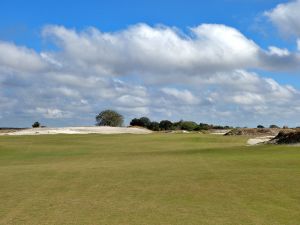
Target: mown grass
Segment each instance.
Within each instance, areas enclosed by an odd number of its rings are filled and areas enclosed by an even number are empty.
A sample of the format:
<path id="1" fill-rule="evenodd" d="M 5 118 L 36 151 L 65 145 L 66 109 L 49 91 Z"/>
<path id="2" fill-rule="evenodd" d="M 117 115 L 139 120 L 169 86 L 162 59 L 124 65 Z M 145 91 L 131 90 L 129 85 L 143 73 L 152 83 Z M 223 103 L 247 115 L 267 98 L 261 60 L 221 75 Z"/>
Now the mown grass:
<path id="1" fill-rule="evenodd" d="M 267 145 L 246 147 L 246 137 L 229 137 L 195 134 L 154 134 L 152 135 L 63 135 L 41 136 L 0 137 L 0 224 L 24 224 L 32 225 L 55 224 L 84 224 L 127 225 L 157 225 L 248 224 L 289 224 L 294 225 L 300 223 L 300 147 Z"/>

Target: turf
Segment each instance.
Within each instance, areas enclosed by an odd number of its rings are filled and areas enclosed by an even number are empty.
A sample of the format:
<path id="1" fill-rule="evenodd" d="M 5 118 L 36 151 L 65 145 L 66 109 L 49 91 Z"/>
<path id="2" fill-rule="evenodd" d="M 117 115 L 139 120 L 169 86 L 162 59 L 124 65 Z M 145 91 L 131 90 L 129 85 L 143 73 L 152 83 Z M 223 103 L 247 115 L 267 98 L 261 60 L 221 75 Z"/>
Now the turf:
<path id="1" fill-rule="evenodd" d="M 279 224 L 290 225 L 300 224 L 300 147 L 267 145 L 263 146 L 246 147 L 246 137 L 229 137 L 195 134 L 154 134 L 152 135 L 69 135 L 0 137 L 0 224 L 7 225 L 81 224 L 126 225 L 192 225 L 219 224 L 223 225 L 244 224 Z"/>

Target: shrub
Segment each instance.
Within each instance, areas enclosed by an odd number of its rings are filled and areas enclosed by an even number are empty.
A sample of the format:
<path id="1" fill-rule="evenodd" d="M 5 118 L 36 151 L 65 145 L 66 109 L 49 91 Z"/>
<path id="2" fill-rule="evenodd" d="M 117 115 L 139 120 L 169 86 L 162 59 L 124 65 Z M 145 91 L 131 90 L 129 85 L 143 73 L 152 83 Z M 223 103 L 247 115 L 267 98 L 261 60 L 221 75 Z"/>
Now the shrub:
<path id="1" fill-rule="evenodd" d="M 133 126 L 141 126 L 142 125 L 140 119 L 136 118 L 135 118 L 131 120 L 130 125 Z"/>
<path id="2" fill-rule="evenodd" d="M 171 121 L 167 120 L 162 120 L 159 124 L 160 129 L 163 130 L 172 130 L 173 128 L 173 123 Z"/>
<path id="3" fill-rule="evenodd" d="M 209 124 L 201 123 L 197 126 L 196 130 L 200 131 L 201 130 L 209 130 L 211 127 Z"/>
<path id="4" fill-rule="evenodd" d="M 196 125 L 198 124 L 192 121 L 184 121 L 182 122 L 181 123 L 181 128 L 180 126 L 181 130 L 183 130 L 192 131 L 196 129 L 198 125 Z"/>
<path id="5" fill-rule="evenodd" d="M 160 129 L 160 124 L 157 122 L 150 122 L 150 123 L 147 128 L 153 131 L 159 131 Z"/>
<path id="6" fill-rule="evenodd" d="M 141 117 L 141 118 L 138 119 L 138 118 L 133 119 L 130 123 L 131 126 L 136 126 L 145 127 L 145 128 L 149 126 L 151 122 L 149 118 L 145 117 Z"/>
<path id="7" fill-rule="evenodd" d="M 40 123 L 39 122 L 35 122 L 32 126 L 34 128 L 39 128 L 40 127 Z"/>

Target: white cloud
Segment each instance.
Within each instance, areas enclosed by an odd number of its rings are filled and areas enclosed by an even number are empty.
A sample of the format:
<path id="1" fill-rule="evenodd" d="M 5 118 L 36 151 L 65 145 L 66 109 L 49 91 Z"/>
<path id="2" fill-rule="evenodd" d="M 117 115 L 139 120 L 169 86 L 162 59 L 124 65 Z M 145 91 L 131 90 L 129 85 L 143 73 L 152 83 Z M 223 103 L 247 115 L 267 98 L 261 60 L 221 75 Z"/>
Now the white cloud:
<path id="1" fill-rule="evenodd" d="M 200 103 L 199 102 L 199 99 L 193 95 L 190 91 L 186 90 L 180 90 L 173 88 L 164 88 L 163 87 L 162 92 L 167 95 L 175 98 L 181 104 L 187 104 L 191 105 Z"/>
<path id="2" fill-rule="evenodd" d="M 256 44 L 234 28 L 223 25 L 215 24 L 204 24 L 190 29 L 190 35 L 181 34 L 177 29 L 164 26 L 151 27 L 145 24 L 139 24 L 115 33 L 103 33 L 95 28 L 91 28 L 85 31 L 79 32 L 59 26 L 46 26 L 43 32 L 44 36 L 54 39 L 62 50 L 56 55 L 57 61 L 64 62 L 63 66 L 67 69 L 75 73 L 82 71 L 89 73 L 98 74 L 102 76 L 108 75 L 150 74 L 169 75 L 181 74 L 198 76 L 202 73 L 239 69 L 256 68 L 272 70 L 274 66 L 286 68 L 284 65 L 290 61 L 289 68 L 298 66 L 300 59 L 292 54 L 286 54 L 287 52 L 273 46 L 270 48 L 270 52 L 265 51 Z M 53 52 L 52 57 L 56 57 Z"/>
<path id="3" fill-rule="evenodd" d="M 70 112 L 63 111 L 59 109 L 53 108 L 38 108 L 40 107 L 36 108 L 35 112 L 43 115 L 44 118 L 52 119 L 56 119 L 69 118 L 72 116 L 72 113 Z"/>
<path id="4" fill-rule="evenodd" d="M 205 24 L 190 29 L 190 34 L 184 34 L 174 28 L 162 26 L 153 27 L 143 24 L 138 24 L 127 29 L 113 33 L 104 33 L 94 28 L 79 32 L 59 26 L 47 26 L 43 32 L 44 36 L 53 38 L 59 50 L 49 52 L 45 51 L 39 52 L 1 41 L 0 50 L 0 108 L 3 113 L 1 122 L 17 117 L 30 124 L 38 117 L 51 121 L 58 119 L 68 120 L 76 124 L 93 124 L 94 117 L 101 109 L 110 108 L 118 110 L 128 118 L 146 115 L 154 118 L 185 119 L 198 121 L 225 122 L 237 124 L 258 116 L 264 116 L 266 120 L 281 119 L 283 114 L 297 119 L 300 95 L 298 90 L 290 86 L 282 85 L 273 80 L 252 72 L 248 68 L 264 70 L 286 70 L 286 68 L 299 69 L 299 54 L 272 45 L 268 50 L 264 50 L 236 29 L 223 25 Z M 9 52 L 8 56 L 4 58 L 5 52 Z M 221 119 L 227 117 L 226 121 Z"/>
<path id="5" fill-rule="evenodd" d="M 20 47 L 15 45 L 11 43 L 3 42 L 0 41 L 0 69 L 7 71 L 16 71 L 24 73 L 25 72 L 37 72 L 42 70 L 46 68 L 46 64 L 38 54 L 33 50 L 31 50 L 25 47 Z"/>
<path id="6" fill-rule="evenodd" d="M 120 106 L 133 107 L 142 107 L 148 105 L 148 99 L 140 97 L 128 95 L 123 95 L 118 98 L 117 97 L 117 102 Z"/>
<path id="7" fill-rule="evenodd" d="M 282 49 L 274 46 L 270 46 L 269 49 L 269 54 L 271 55 L 275 55 L 280 57 L 289 56 L 291 54 L 288 49 Z"/>
<path id="8" fill-rule="evenodd" d="M 283 34 L 295 35 L 299 37 L 300 37 L 300 12 L 299 14 L 300 8 L 300 0 L 295 0 L 297 1 L 292 1 L 290 2 L 277 5 L 275 8 L 269 11 L 265 12 L 265 14 L 280 30 Z"/>
<path id="9" fill-rule="evenodd" d="M 234 95 L 232 99 L 233 101 L 234 102 L 241 105 L 258 105 L 264 103 L 264 97 L 258 94 L 250 93 L 245 92 L 247 93 L 238 94 Z"/>

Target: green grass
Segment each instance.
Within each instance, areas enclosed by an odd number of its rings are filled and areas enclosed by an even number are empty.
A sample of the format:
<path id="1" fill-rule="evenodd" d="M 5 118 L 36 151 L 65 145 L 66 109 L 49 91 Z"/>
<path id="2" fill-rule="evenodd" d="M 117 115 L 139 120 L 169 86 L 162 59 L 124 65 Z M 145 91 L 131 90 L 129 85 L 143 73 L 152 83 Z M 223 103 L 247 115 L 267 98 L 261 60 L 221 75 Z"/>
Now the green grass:
<path id="1" fill-rule="evenodd" d="M 251 147 L 245 146 L 247 137 L 229 137 L 195 134 L 154 134 L 151 135 L 71 135 L 0 137 L 0 224 L 7 225 L 81 224 L 125 225 L 198 225 L 213 224 L 230 225 L 251 224 L 294 225 L 300 223 L 300 147 L 266 145 Z"/>

